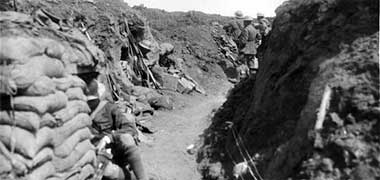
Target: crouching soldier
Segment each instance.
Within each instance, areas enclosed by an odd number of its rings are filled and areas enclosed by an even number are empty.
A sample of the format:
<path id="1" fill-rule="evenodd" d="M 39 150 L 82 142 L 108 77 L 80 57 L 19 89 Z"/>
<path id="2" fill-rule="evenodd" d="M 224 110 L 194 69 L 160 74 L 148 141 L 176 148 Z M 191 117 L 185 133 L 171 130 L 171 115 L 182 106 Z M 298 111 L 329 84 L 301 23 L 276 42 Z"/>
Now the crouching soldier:
<path id="1" fill-rule="evenodd" d="M 87 84 L 89 91 L 88 98 L 88 104 L 91 110 L 91 117 L 93 118 L 93 122 L 91 130 L 95 137 L 92 142 L 99 148 L 110 147 L 113 157 L 111 162 L 105 164 L 103 175 L 104 179 L 119 180 L 123 180 L 128 177 L 124 177 L 129 174 L 126 168 L 127 164 L 130 167 L 138 180 L 146 180 L 147 178 L 144 170 L 140 153 L 135 140 L 137 135 L 137 132 L 133 116 L 128 117 L 128 114 L 123 113 L 117 105 L 108 101 L 100 100 L 100 98 L 105 91 L 104 85 L 93 80 Z"/>

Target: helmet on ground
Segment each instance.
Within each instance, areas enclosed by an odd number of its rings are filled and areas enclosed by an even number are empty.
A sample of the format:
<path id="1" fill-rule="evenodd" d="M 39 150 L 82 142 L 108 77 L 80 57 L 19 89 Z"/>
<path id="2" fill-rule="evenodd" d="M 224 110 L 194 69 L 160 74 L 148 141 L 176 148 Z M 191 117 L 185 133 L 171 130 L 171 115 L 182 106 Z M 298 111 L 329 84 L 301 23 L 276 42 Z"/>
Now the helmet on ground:
<path id="1" fill-rule="evenodd" d="M 143 48 L 147 50 L 152 50 L 154 47 L 153 43 L 151 41 L 147 40 L 141 40 L 143 41 L 139 42 L 139 45 Z"/>
<path id="2" fill-rule="evenodd" d="M 264 14 L 259 12 L 258 14 L 257 12 L 257 17 L 264 17 Z"/>
<path id="3" fill-rule="evenodd" d="M 239 10 L 235 12 L 235 18 L 241 19 L 244 18 L 242 11 Z"/>

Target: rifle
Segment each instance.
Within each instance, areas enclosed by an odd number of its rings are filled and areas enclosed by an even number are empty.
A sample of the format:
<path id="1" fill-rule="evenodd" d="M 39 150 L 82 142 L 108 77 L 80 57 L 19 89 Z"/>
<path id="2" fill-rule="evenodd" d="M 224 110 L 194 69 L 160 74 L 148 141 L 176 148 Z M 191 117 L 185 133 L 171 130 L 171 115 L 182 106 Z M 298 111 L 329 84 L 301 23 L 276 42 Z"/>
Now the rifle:
<path id="1" fill-rule="evenodd" d="M 155 87 L 155 88 L 160 89 L 161 87 L 160 85 L 154 77 L 148 66 L 144 62 L 142 57 L 143 57 L 142 53 L 139 48 L 135 46 L 136 41 L 132 35 L 132 34 L 130 31 L 128 23 L 126 19 L 124 19 L 124 22 L 126 26 L 128 41 L 129 46 L 137 56 L 138 66 L 139 68 L 140 66 L 141 70 L 145 72 L 147 76 L 148 85 L 149 87 L 149 81 L 150 79 Z"/>

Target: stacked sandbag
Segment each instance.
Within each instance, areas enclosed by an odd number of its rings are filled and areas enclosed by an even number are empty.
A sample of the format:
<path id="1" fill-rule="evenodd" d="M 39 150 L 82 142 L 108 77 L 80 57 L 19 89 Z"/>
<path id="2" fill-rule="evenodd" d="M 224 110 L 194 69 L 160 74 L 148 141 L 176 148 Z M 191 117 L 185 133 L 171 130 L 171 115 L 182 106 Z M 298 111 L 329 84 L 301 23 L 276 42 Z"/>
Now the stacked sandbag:
<path id="1" fill-rule="evenodd" d="M 94 54 L 102 52 L 89 46 L 90 42 L 81 34 L 71 32 L 63 32 L 35 25 L 26 18 L 16 18 L 17 16 L 27 17 L 23 14 L 2 12 L 0 16 L 0 25 L 2 29 L 0 36 L 0 62 L 6 62 L 1 65 L 3 69 L 8 69 L 7 74 L 1 73 L 3 81 L 16 86 L 17 91 L 13 93 L 0 92 L 8 96 L 11 103 L 1 102 L 1 104 L 10 104 L 10 106 L 1 106 L 0 113 L 0 179 L 29 179 L 33 180 L 52 179 L 83 179 L 90 178 L 94 173 L 96 165 L 95 147 L 90 142 L 92 135 L 88 127 L 91 125 L 90 110 L 86 102 L 86 98 L 84 94 L 85 82 L 73 73 L 80 73 L 81 69 L 90 69 L 101 60 Z"/>

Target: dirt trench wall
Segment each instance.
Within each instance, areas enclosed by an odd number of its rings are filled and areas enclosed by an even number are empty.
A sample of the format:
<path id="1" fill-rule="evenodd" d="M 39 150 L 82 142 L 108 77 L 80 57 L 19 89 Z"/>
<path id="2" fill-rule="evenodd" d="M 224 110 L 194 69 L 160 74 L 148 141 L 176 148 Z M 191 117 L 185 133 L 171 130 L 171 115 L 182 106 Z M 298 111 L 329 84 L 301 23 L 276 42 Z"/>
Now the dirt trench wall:
<path id="1" fill-rule="evenodd" d="M 238 85 L 231 93 L 227 101 L 214 117 L 212 126 L 205 132 L 205 144 L 199 155 L 200 167 L 206 178 L 213 179 L 231 177 L 232 165 L 231 159 L 238 163 L 243 159 L 237 148 L 231 130 L 225 129 L 227 120 L 234 123 L 233 127 L 241 137 L 250 154 L 255 155 L 259 170 L 265 179 L 285 179 L 293 174 L 300 174 L 294 178 L 305 176 L 309 179 L 317 178 L 318 168 L 310 168 L 302 162 L 308 158 L 316 161 L 325 157 L 333 162 L 332 168 L 341 174 L 330 178 L 335 179 L 353 178 L 358 164 L 364 163 L 367 171 L 374 172 L 370 178 L 378 177 L 379 160 L 375 158 L 379 155 L 379 144 L 375 142 L 378 137 L 379 125 L 379 118 L 374 118 L 370 112 L 379 107 L 379 58 L 378 54 L 379 8 L 379 2 L 375 0 L 356 0 L 352 1 L 334 0 L 329 1 L 315 0 L 308 0 L 298 1 L 294 0 L 286 2 L 276 10 L 277 15 L 274 21 L 273 27 L 264 56 L 260 63 L 260 69 L 256 79 L 250 79 Z M 316 111 L 320 105 L 326 84 L 333 88 L 333 95 L 338 103 L 333 104 L 326 119 L 331 120 L 331 113 L 336 113 L 343 123 L 338 127 L 324 124 L 329 131 L 324 132 L 322 147 L 315 148 L 313 144 L 315 139 L 312 135 L 316 119 Z M 337 145 L 329 140 L 328 136 L 345 139 L 336 132 L 346 130 L 349 135 L 351 126 L 360 126 L 369 122 L 373 123 L 367 130 L 359 129 L 360 135 L 354 135 L 354 140 L 363 143 L 371 152 L 354 158 L 350 156 L 346 163 L 342 165 L 329 148 L 331 144 L 336 145 L 339 153 L 349 152 L 353 149 L 362 149 L 354 145 Z M 352 116 L 356 121 L 351 123 L 350 120 Z M 372 163 L 368 165 L 363 158 Z M 317 154 L 315 149 L 324 153 Z M 324 179 L 330 176 L 325 173 Z M 372 137 L 364 140 L 363 137 Z"/>
<path id="2" fill-rule="evenodd" d="M 121 59 L 126 60 L 127 57 L 120 57 L 127 52 L 122 52 L 122 49 L 127 49 L 129 41 L 127 37 L 126 27 L 127 25 L 137 42 L 136 43 L 144 39 L 149 39 L 158 46 L 149 29 L 146 25 L 146 20 L 136 11 L 129 7 L 127 3 L 121 0 L 97 0 L 93 1 L 77 0 L 54 1 L 42 0 L 38 0 L 28 1 L 21 0 L 16 2 L 16 8 L 18 12 L 22 12 L 28 14 L 33 14 L 33 12 L 41 8 L 62 21 L 66 25 L 78 28 L 86 31 L 92 42 L 100 48 L 104 52 L 108 69 L 113 81 L 117 82 L 117 89 L 125 93 L 130 91 L 130 90 L 133 85 L 130 79 L 129 80 L 120 62 Z M 14 10 L 13 6 L 12 8 L 8 8 L 8 10 Z M 134 84 L 138 86 L 142 84 Z"/>
<path id="3" fill-rule="evenodd" d="M 134 6 L 133 9 L 136 10 L 146 18 L 148 23 L 152 28 L 153 35 L 161 42 L 168 42 L 174 45 L 174 50 L 173 55 L 182 59 L 184 71 L 197 81 L 201 86 L 205 88 L 208 94 L 214 94 L 219 91 L 220 83 L 227 84 L 226 82 L 228 75 L 224 66 L 232 66 L 231 62 L 221 53 L 212 35 L 213 31 L 212 23 L 218 22 L 220 24 L 226 24 L 232 19 L 218 15 L 207 14 L 195 11 L 183 12 L 167 12 L 163 10 L 149 8 L 138 6 Z M 225 64 L 223 66 L 219 64 Z"/>

